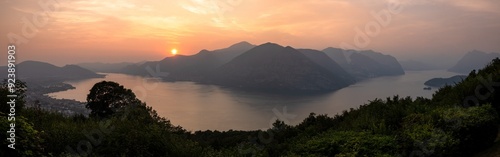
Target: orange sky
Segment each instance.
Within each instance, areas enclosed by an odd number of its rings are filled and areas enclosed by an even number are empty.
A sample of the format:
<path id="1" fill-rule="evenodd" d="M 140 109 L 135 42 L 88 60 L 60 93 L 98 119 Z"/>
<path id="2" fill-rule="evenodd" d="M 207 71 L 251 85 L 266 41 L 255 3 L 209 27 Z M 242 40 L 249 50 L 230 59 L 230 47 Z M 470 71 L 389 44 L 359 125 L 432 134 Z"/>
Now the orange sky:
<path id="1" fill-rule="evenodd" d="M 352 45 L 359 49 L 371 49 L 393 55 L 399 58 L 407 58 L 419 56 L 431 56 L 437 53 L 441 56 L 452 54 L 462 54 L 473 49 L 500 52 L 500 1 L 494 0 L 328 0 L 153 0 L 56 0 L 23 0 L 2 0 L 0 4 L 1 35 L 0 42 L 5 46 L 15 40 L 8 40 L 17 34 L 17 39 L 22 39 L 18 45 L 18 61 L 27 60 L 36 60 L 45 61 L 58 65 L 72 63 L 102 61 L 110 62 L 158 60 L 170 55 L 171 48 L 177 48 L 180 54 L 191 55 L 203 49 L 211 50 L 225 47 L 244 40 L 254 44 L 270 42 L 301 48 L 323 49 L 327 47 L 341 47 L 342 42 Z M 356 46 L 356 40 L 359 35 L 358 30 L 366 33 L 365 26 L 373 26 L 380 25 L 378 32 L 368 35 L 370 42 Z M 373 13 L 387 12 L 391 6 L 399 6 L 399 13 L 390 13 L 391 19 L 386 25 L 382 26 Z M 44 12 L 44 6 L 37 3 L 45 3 L 56 11 Z M 35 32 L 25 28 L 27 24 L 36 28 Z M 369 31 L 374 31 L 378 27 L 369 27 Z M 2 59 L 0 64 L 4 65 L 6 61 Z"/>

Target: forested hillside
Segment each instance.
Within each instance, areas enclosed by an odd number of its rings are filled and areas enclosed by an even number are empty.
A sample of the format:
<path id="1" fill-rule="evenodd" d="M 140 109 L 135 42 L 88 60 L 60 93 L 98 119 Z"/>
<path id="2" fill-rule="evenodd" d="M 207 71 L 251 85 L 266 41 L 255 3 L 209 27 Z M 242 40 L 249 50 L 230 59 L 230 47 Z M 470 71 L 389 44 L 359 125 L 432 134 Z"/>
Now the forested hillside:
<path id="1" fill-rule="evenodd" d="M 498 131 L 500 104 L 500 59 L 496 58 L 482 70 L 472 71 L 464 81 L 452 86 L 445 86 L 435 93 L 432 99 L 393 96 L 385 99 L 376 99 L 355 109 L 351 109 L 337 115 L 317 115 L 312 113 L 298 125 L 292 126 L 278 120 L 268 130 L 246 131 L 202 131 L 190 132 L 172 124 L 165 118 L 158 116 L 154 110 L 138 100 L 131 91 L 116 83 L 103 81 L 93 87 L 87 98 L 87 107 L 93 111 L 88 117 L 83 115 L 69 117 L 35 108 L 22 108 L 23 102 L 19 101 L 16 110 L 16 150 L 6 147 L 9 143 L 5 131 L 0 137 L 3 141 L 0 156 L 132 156 L 296 156 L 470 156 L 494 144 Z M 7 88 L 4 84 L 0 91 L 2 103 L 9 101 Z M 0 118 L 0 125 L 6 130 L 10 129 L 8 118 Z M 0 114 L 5 117 L 9 114 L 9 106 L 1 105 Z M 18 90 L 18 95 L 22 97 L 24 90 Z"/>

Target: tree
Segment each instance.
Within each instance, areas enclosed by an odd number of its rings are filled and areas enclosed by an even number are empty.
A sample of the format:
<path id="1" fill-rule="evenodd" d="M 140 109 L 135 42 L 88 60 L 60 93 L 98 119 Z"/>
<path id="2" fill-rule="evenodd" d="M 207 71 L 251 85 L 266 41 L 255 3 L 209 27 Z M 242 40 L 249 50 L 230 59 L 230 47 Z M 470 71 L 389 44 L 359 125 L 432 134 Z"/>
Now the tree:
<path id="1" fill-rule="evenodd" d="M 128 106 L 134 105 L 141 104 L 141 101 L 137 99 L 134 93 L 129 89 L 127 89 L 115 82 L 107 81 L 103 81 L 95 84 L 92 88 L 89 93 L 87 97 L 87 103 L 86 107 L 91 110 L 90 116 L 104 118 L 108 117 L 121 110 Z"/>
<path id="2" fill-rule="evenodd" d="M 44 149 L 44 139 L 41 137 L 42 133 L 35 129 L 32 123 L 26 118 L 22 116 L 16 116 L 15 123 L 12 121 L 10 121 L 6 118 L 7 114 L 0 112 L 0 125 L 2 128 L 3 133 L 0 134 L 1 142 L 2 146 L 0 149 L 0 156 L 42 156 Z M 11 144 L 9 138 L 12 138 L 12 135 L 14 135 L 15 142 L 14 149 L 9 148 L 8 145 Z M 15 124 L 15 128 L 15 133 L 8 133 L 12 129 L 8 127 L 12 124 Z"/>
<path id="3" fill-rule="evenodd" d="M 5 103 L 9 102 L 12 98 L 8 97 L 8 95 L 16 95 L 15 100 L 15 106 L 14 108 L 16 113 L 20 113 L 23 108 L 24 108 L 25 104 L 24 97 L 25 99 L 26 93 L 25 95 L 27 88 L 26 83 L 19 80 L 18 80 L 14 83 L 15 87 L 14 90 L 15 90 L 12 94 L 9 90 L 8 83 L 6 79 L 0 84 L 0 102 Z M 0 112 L 6 113 L 10 113 L 11 109 L 10 105 L 6 104 L 2 104 L 1 106 L 0 104 Z"/>

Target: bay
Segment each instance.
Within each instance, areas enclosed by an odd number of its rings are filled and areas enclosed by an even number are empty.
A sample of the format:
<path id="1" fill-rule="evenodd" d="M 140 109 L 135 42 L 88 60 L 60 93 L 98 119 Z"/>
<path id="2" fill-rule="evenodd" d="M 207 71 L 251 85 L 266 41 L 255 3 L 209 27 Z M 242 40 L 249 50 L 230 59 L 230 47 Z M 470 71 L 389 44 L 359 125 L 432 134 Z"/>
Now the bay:
<path id="1" fill-rule="evenodd" d="M 105 78 L 90 79 L 66 82 L 77 88 L 75 89 L 47 94 L 51 97 L 61 99 L 72 99 L 84 102 L 89 91 L 95 83 L 105 80 L 116 82 L 133 91 L 138 98 L 157 111 L 159 115 L 167 118 L 175 125 L 179 125 L 190 131 L 203 130 L 253 130 L 270 128 L 275 119 L 280 119 L 291 125 L 298 124 L 312 112 L 319 114 L 327 114 L 331 116 L 351 108 L 355 108 L 377 98 L 383 99 L 397 95 L 401 97 L 423 97 L 430 98 L 437 89 L 423 90 L 425 81 L 437 77 L 450 77 L 457 74 L 441 70 L 431 71 L 406 71 L 406 75 L 381 77 L 365 80 L 333 92 L 316 95 L 292 95 L 246 92 L 212 85 L 203 85 L 190 82 L 164 82 L 156 79 L 113 73 L 105 73 Z"/>

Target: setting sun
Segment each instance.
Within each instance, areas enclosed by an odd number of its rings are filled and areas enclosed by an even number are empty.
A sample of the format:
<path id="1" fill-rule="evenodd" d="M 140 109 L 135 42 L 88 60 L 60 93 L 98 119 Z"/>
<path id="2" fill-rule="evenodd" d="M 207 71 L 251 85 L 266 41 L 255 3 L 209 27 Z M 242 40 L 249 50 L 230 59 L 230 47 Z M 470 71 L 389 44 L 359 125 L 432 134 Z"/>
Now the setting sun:
<path id="1" fill-rule="evenodd" d="M 172 49 L 171 52 L 172 55 L 176 55 L 178 53 L 177 49 Z"/>

